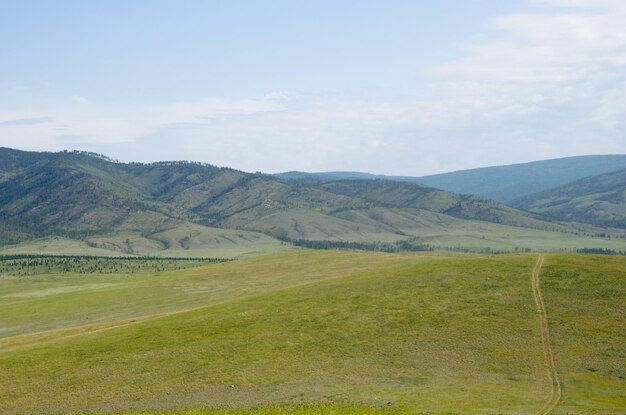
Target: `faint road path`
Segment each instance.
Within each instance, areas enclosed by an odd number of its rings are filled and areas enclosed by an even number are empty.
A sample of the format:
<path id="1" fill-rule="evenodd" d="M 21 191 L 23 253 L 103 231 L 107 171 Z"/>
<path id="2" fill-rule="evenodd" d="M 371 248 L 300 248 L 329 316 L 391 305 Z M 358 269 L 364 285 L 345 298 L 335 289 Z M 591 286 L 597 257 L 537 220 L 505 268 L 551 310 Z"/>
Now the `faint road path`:
<path id="1" fill-rule="evenodd" d="M 550 396 L 542 407 L 535 415 L 545 415 L 550 414 L 560 401 L 562 393 L 561 384 L 555 361 L 555 357 L 550 338 L 549 321 L 544 301 L 541 293 L 540 284 L 540 271 L 545 259 L 542 254 L 538 259 L 532 273 L 532 282 L 533 296 L 536 304 L 539 317 L 541 344 L 542 342 L 545 363 L 551 388 Z"/>

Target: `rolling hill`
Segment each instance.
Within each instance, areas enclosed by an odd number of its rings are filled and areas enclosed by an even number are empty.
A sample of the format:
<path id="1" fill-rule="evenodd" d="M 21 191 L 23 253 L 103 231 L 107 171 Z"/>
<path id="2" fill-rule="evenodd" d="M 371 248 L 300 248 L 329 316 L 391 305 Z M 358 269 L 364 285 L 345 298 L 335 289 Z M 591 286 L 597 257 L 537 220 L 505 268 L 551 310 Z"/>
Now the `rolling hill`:
<path id="1" fill-rule="evenodd" d="M 529 194 L 559 186 L 585 177 L 598 175 L 621 169 L 626 168 L 626 155 L 590 155 L 546 160 L 527 163 L 481 168 L 466 170 L 420 177 L 375 175 L 367 173 L 351 172 L 338 172 L 316 173 L 292 172 L 280 173 L 275 176 L 284 180 L 297 181 L 307 183 L 318 183 L 341 180 L 383 179 L 415 183 L 448 191 L 459 194 L 470 194 L 503 203 L 507 203 Z"/>
<path id="2" fill-rule="evenodd" d="M 394 414 L 535 414 L 549 398 L 552 384 L 546 372 L 536 306 L 531 287 L 531 275 L 538 255 L 382 254 L 378 253 L 299 251 L 175 271 L 108 274 L 55 273 L 0 280 L 0 402 L 1 414 L 79 413 L 115 413 L 134 408 L 142 413 L 181 414 L 190 409 L 207 408 L 218 414 L 258 413 L 252 408 L 279 405 L 279 409 L 260 409 L 258 414 L 289 414 L 292 406 L 304 403 L 323 406 L 303 414 L 364 414 L 368 408 L 389 408 Z M 623 363 L 624 273 L 626 258 L 567 254 L 548 254 L 541 270 L 541 288 L 551 323 L 551 341 L 563 390 L 556 414 L 624 414 L 625 375 Z"/>
<path id="3" fill-rule="evenodd" d="M 614 172 L 586 178 L 552 189 L 526 196 L 511 202 L 513 206 L 561 220 L 571 220 L 595 224 L 599 226 L 606 226 L 626 228 L 626 168 Z"/>
<path id="4" fill-rule="evenodd" d="M 201 217 L 188 208 L 189 204 L 193 207 L 198 194 L 208 197 L 213 192 L 219 192 L 231 175 L 237 178 L 245 174 L 226 169 L 190 163 L 156 163 L 148 165 L 115 163 L 99 156 L 76 152 L 34 153 L 3 149 L 0 154 L 13 161 L 5 171 L 5 180 L 0 183 L 0 235 L 4 243 L 16 245 L 8 248 L 8 252 L 28 252 L 41 250 L 63 254 L 75 254 L 79 252 L 90 254 L 153 254 L 166 252 L 175 255 L 193 256 L 246 254 L 261 249 L 271 251 L 280 247 L 280 241 L 260 233 L 210 227 L 201 225 Z M 32 245 L 29 241 L 42 238 L 43 242 Z"/>
<path id="5" fill-rule="evenodd" d="M 614 230 L 600 229 L 589 225 L 560 222 L 540 215 L 519 210 L 474 196 L 459 195 L 413 183 L 384 180 L 349 180 L 315 183 L 285 181 L 269 175 L 249 173 L 197 163 L 180 162 L 138 163 L 118 163 L 97 155 L 81 152 L 33 153 L 0 148 L 0 158 L 4 176 L 0 184 L 0 233 L 6 250 L 34 251 L 33 242 L 39 247 L 51 245 L 56 253 L 75 252 L 77 241 L 100 255 L 112 253 L 189 256 L 218 255 L 230 256 L 289 249 L 283 241 L 301 240 L 394 242 L 402 240 L 457 249 L 484 250 L 601 247 L 622 250 L 624 243 L 591 238 L 598 234 L 615 234 Z M 69 249 L 61 248 L 62 241 L 74 241 Z"/>

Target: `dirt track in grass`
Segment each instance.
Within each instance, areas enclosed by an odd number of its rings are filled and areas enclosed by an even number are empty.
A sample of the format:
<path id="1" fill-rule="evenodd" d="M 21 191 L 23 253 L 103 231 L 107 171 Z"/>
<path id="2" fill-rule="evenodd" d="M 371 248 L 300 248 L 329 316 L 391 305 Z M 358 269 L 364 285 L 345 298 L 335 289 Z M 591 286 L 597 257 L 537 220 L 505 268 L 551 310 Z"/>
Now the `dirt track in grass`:
<path id="1" fill-rule="evenodd" d="M 555 357 L 550 338 L 549 321 L 547 312 L 540 287 L 540 271 L 545 259 L 542 254 L 538 259 L 532 273 L 532 284 L 533 296 L 536 304 L 539 317 L 541 344 L 542 343 L 544 358 L 549 380 L 551 387 L 550 395 L 541 409 L 535 415 L 548 415 L 557 406 L 561 398 L 562 392 L 561 384 L 555 360 Z"/>

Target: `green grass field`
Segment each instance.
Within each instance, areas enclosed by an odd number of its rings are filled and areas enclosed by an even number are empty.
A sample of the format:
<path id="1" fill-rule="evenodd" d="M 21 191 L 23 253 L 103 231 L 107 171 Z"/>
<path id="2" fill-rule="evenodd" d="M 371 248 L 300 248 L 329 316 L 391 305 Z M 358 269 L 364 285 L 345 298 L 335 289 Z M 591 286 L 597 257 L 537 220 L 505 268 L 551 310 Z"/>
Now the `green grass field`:
<path id="1" fill-rule="evenodd" d="M 29 254 L 65 255 L 122 256 L 155 256 L 192 258 L 205 257 L 238 258 L 278 253 L 294 249 L 292 247 L 265 235 L 249 232 L 226 230 L 219 230 L 214 233 L 212 228 L 204 228 L 210 231 L 194 234 L 189 244 L 184 249 L 180 244 L 180 240 L 184 240 L 190 233 L 181 233 L 179 241 L 171 242 L 174 237 L 173 232 L 182 229 L 176 229 L 171 232 L 158 235 L 162 239 L 148 238 L 142 236 L 136 232 L 119 232 L 114 234 L 91 237 L 86 240 L 76 240 L 60 237 L 50 237 L 24 242 L 18 244 L 0 246 L 0 255 Z"/>
<path id="2" fill-rule="evenodd" d="M 210 228 L 184 223 L 165 231 L 156 233 L 148 237 L 143 236 L 135 230 L 91 237 L 84 241 L 58 237 L 52 237 L 25 242 L 15 245 L 0 246 L 0 255 L 25 254 L 119 256 L 133 256 L 140 255 L 189 258 L 199 257 L 244 258 L 281 253 L 298 249 L 292 245 L 259 233 L 225 229 Z M 348 231 L 344 234 L 333 235 L 328 239 L 337 241 L 394 243 L 394 241 L 412 239 L 417 243 L 427 245 L 441 251 L 451 250 L 466 251 L 478 253 L 483 251 L 522 252 L 528 249 L 535 251 L 575 252 L 579 249 L 592 248 L 626 252 L 626 236 L 623 231 L 601 229 L 588 226 L 577 234 L 516 227 L 486 222 L 463 220 L 447 217 L 443 220 L 442 215 L 422 213 L 429 218 L 417 227 L 402 228 L 402 221 L 396 217 L 385 217 L 385 221 L 390 221 L 403 230 L 403 234 L 391 232 L 380 233 Z M 601 232 L 610 237 L 591 236 L 595 232 Z M 297 217 L 298 222 L 305 217 Z"/>
<path id="3" fill-rule="evenodd" d="M 385 414 L 408 413 L 451 414 L 535 414 L 551 394 L 539 336 L 538 318 L 531 289 L 531 273 L 538 255 L 393 254 L 302 250 L 175 271 L 108 274 L 53 273 L 0 279 L 0 413 L 105 413 L 118 412 L 212 414 Z M 626 291 L 626 258 L 567 254 L 548 254 L 541 273 L 541 287 L 550 319 L 553 346 L 564 394 L 554 414 L 626 414 L 626 339 L 624 334 Z"/>

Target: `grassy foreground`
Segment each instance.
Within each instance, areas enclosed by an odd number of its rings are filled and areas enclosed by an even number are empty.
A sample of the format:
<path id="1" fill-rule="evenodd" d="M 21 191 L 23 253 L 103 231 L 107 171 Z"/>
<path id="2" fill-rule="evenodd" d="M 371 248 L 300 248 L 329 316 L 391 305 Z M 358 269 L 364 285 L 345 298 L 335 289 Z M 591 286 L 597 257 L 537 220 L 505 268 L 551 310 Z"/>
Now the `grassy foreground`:
<path id="1" fill-rule="evenodd" d="M 178 411 L 159 411 L 155 412 L 137 411 L 126 411 L 117 413 L 117 415 L 402 415 L 407 414 L 408 410 L 389 407 L 370 407 L 322 405 L 293 405 L 291 406 L 268 406 L 257 408 L 235 409 L 213 409 Z M 91 413 L 88 415 L 109 415 L 106 413 L 102 412 L 100 413 Z"/>
<path id="2" fill-rule="evenodd" d="M 376 414 L 381 413 L 480 414 L 535 414 L 549 395 L 550 388 L 543 360 L 537 316 L 531 289 L 531 272 L 537 258 L 534 254 L 490 256 L 439 254 L 392 254 L 321 251 L 301 251 L 171 272 L 109 275 L 56 274 L 0 279 L 0 413 L 138 413 L 132 410 L 196 414 Z M 554 414 L 626 414 L 626 352 L 624 333 L 626 289 L 626 258 L 563 254 L 549 254 L 541 274 L 542 289 L 550 319 L 553 344 L 564 395 Z"/>

